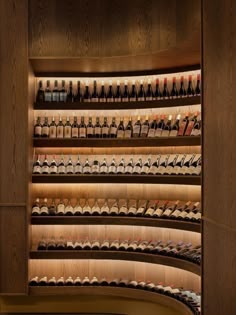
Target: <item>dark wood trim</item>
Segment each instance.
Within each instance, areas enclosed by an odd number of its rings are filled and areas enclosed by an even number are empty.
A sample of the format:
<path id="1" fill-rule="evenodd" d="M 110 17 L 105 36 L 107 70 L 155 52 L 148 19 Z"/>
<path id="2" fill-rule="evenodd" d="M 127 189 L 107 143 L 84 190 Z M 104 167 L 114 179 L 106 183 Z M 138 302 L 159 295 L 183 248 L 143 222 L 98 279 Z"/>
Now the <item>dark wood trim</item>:
<path id="1" fill-rule="evenodd" d="M 189 231 L 196 232 L 200 233 L 200 229 L 201 227 L 199 223 L 189 222 L 185 221 L 164 219 L 144 217 L 131 217 L 125 216 L 123 217 L 119 216 L 31 216 L 31 224 L 34 225 L 122 225 L 141 226 L 162 227 Z"/>
<path id="2" fill-rule="evenodd" d="M 46 251 L 30 251 L 30 259 L 90 259 L 118 260 L 135 261 L 148 263 L 165 265 L 185 270 L 200 275 L 200 266 L 192 262 L 174 257 L 170 257 L 162 255 L 145 253 L 135 252 L 118 251 L 114 251 L 90 250 L 71 250 L 59 251 L 53 250 L 49 251 L 45 250 Z"/>
<path id="3" fill-rule="evenodd" d="M 149 138 L 130 138 L 126 139 L 110 138 L 95 138 L 97 139 L 84 138 L 58 139 L 60 138 L 55 139 L 49 138 L 34 138 L 33 141 L 34 147 L 156 147 L 179 146 L 201 146 L 201 140 L 200 136 L 187 136 L 189 137 L 180 136 L 178 137 L 171 137 Z"/>
<path id="4" fill-rule="evenodd" d="M 84 174 L 78 175 L 74 174 L 68 175 L 63 175 L 58 174 L 52 175 L 44 175 L 42 174 L 36 175 L 32 174 L 32 183 L 125 183 L 129 183 L 138 184 L 142 183 L 153 184 L 172 184 L 195 185 L 201 185 L 201 176 L 197 176 L 165 175 L 161 176 L 157 175 L 117 175 L 119 174 L 113 175 L 105 175 L 101 174 L 95 175 Z"/>
<path id="5" fill-rule="evenodd" d="M 95 110 L 93 109 L 100 110 L 105 110 L 137 109 L 158 108 L 186 106 L 200 104 L 201 101 L 200 96 L 191 96 L 193 97 L 188 97 L 172 99 L 168 99 L 148 101 L 123 102 L 74 102 L 70 103 L 64 102 L 50 102 L 34 103 L 34 109 L 39 110 Z"/>

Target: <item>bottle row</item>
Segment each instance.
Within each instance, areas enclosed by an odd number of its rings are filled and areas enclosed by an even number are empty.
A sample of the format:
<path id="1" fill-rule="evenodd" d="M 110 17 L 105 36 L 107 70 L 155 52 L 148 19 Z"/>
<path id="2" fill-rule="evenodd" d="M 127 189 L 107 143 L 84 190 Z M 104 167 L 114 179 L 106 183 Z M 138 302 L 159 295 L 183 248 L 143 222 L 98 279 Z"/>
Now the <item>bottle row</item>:
<path id="1" fill-rule="evenodd" d="M 34 126 L 34 137 L 65 138 L 116 138 L 159 137 L 192 136 L 199 136 L 201 133 L 201 119 L 198 112 L 197 112 L 192 115 L 186 113 L 185 117 L 181 119 L 181 115 L 179 113 L 174 120 L 171 114 L 166 120 L 166 115 L 161 115 L 159 119 L 157 115 L 150 121 L 148 116 L 141 120 L 140 116 L 138 116 L 134 124 L 131 116 L 125 125 L 124 118 L 120 118 L 119 125 L 116 124 L 116 118 L 114 117 L 109 125 L 107 117 L 104 117 L 102 125 L 100 122 L 100 118 L 96 116 L 96 120 L 95 124 L 90 116 L 86 125 L 85 118 L 81 116 L 80 123 L 78 123 L 78 117 L 74 116 L 73 121 L 68 117 L 64 120 L 61 116 L 57 122 L 53 116 L 49 122 L 48 116 L 43 119 L 39 116 Z"/>
<path id="2" fill-rule="evenodd" d="M 66 87 L 65 80 L 62 80 L 60 89 L 58 85 L 58 80 L 55 80 L 53 89 L 51 89 L 50 80 L 47 80 L 45 89 L 41 80 L 39 84 L 36 100 L 38 102 L 119 102 L 145 101 L 174 98 L 183 97 L 189 97 L 201 94 L 201 89 L 200 76 L 198 73 L 197 78 L 196 86 L 193 86 L 193 82 L 192 75 L 189 74 L 187 88 L 185 85 L 185 79 L 183 75 L 177 84 L 176 76 L 172 78 L 172 85 L 171 87 L 166 77 L 162 82 L 158 79 L 154 82 L 149 79 L 145 85 L 143 80 L 140 80 L 139 87 L 133 79 L 131 86 L 126 79 L 121 87 L 120 81 L 118 79 L 115 88 L 111 81 L 109 81 L 107 88 L 102 80 L 100 90 L 95 79 L 93 82 L 93 87 L 91 88 L 87 80 L 84 87 L 82 88 L 81 82 L 77 80 L 77 92 L 74 91 L 73 82 L 69 81 L 68 89 Z M 155 86 L 153 90 L 153 83 Z"/>
<path id="3" fill-rule="evenodd" d="M 137 289 L 149 291 L 154 292 L 168 296 L 180 301 L 188 306 L 192 311 L 194 315 L 200 315 L 201 311 L 201 295 L 192 291 L 181 288 L 174 287 L 173 285 L 164 285 L 161 281 L 157 284 L 150 282 L 132 280 L 120 279 L 115 279 L 110 281 L 105 278 L 99 279 L 95 276 L 90 279 L 89 277 L 80 278 L 79 276 L 74 279 L 71 276 L 64 280 L 64 276 L 57 279 L 53 277 L 49 279 L 45 276 L 41 278 L 36 276 L 31 278 L 29 282 L 29 286 L 101 286 L 120 287 L 124 287 L 132 289 Z"/>
<path id="4" fill-rule="evenodd" d="M 183 201 L 149 200 L 140 200 L 110 199 L 106 200 L 102 199 L 92 199 L 88 200 L 80 199 L 62 200 L 64 199 L 52 199 L 49 203 L 47 198 L 40 200 L 38 197 L 33 204 L 32 209 L 32 216 L 127 216 L 146 217 L 167 219 L 180 220 L 194 222 L 200 222 L 201 218 L 201 208 L 199 202 Z"/>
<path id="5" fill-rule="evenodd" d="M 102 241 L 98 240 L 94 240 L 90 241 L 87 237 L 85 240 L 67 241 L 61 238 L 57 241 L 52 237 L 47 243 L 43 238 L 38 244 L 37 249 L 39 251 L 69 251 L 74 250 L 78 251 L 83 250 L 90 250 L 113 251 L 142 252 L 145 253 L 161 255 L 172 257 L 174 257 L 192 262 L 200 265 L 201 259 L 201 245 L 194 246 L 190 243 L 179 242 L 176 244 L 170 240 L 166 242 L 159 240 L 158 241 L 124 240 L 114 239 L 116 240 L 108 240 L 106 239 Z"/>
<path id="6" fill-rule="evenodd" d="M 113 157 L 110 163 L 107 162 L 107 158 L 103 158 L 102 162 L 96 157 L 90 162 L 88 156 L 83 164 L 80 160 L 80 155 L 76 160 L 69 156 L 66 162 L 63 155 L 60 160 L 54 156 L 51 157 L 46 155 L 42 161 L 40 155 L 38 155 L 37 159 L 34 163 L 33 168 L 33 174 L 106 174 L 149 175 L 201 175 L 201 156 L 198 154 L 185 155 L 187 154 L 172 154 L 170 155 L 159 155 L 155 158 L 147 157 L 144 162 L 142 158 L 132 157 L 126 162 L 124 157 L 119 157 L 120 161 L 117 164 L 118 157 Z"/>

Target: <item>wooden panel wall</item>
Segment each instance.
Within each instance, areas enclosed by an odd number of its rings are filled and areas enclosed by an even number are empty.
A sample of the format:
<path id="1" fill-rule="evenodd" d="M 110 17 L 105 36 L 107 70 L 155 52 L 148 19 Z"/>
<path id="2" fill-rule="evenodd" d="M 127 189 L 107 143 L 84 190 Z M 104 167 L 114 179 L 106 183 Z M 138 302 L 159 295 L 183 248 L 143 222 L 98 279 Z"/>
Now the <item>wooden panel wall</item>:
<path id="1" fill-rule="evenodd" d="M 236 314 L 236 301 L 235 297 L 236 281 L 236 208 L 235 198 L 236 176 L 235 122 L 236 112 L 235 100 L 236 96 L 235 84 L 236 78 L 236 38 L 235 34 L 236 24 L 235 16 L 236 12 L 236 2 L 232 0 L 219 0 L 211 1 L 203 0 L 203 49 L 204 93 L 203 97 L 204 135 L 203 143 L 204 155 L 204 168 L 203 193 L 204 205 L 203 238 L 204 251 L 203 258 L 203 286 L 204 298 L 203 303 L 204 315 L 212 314 L 216 315 L 225 314 Z"/>
<path id="2" fill-rule="evenodd" d="M 28 106 L 28 23 L 28 11 L 27 0 L 20 1 L 14 0 L 1 0 L 0 5 L 0 58 L 1 62 L 0 81 L 0 132 L 1 136 L 0 147 L 0 217 L 0 294 L 27 294 L 27 288 L 26 284 L 27 274 L 27 241 L 26 237 L 27 233 L 26 228 L 27 224 L 26 217 L 28 174 L 27 157 L 28 143 L 27 135 L 28 129 L 28 122 L 27 118 Z"/>

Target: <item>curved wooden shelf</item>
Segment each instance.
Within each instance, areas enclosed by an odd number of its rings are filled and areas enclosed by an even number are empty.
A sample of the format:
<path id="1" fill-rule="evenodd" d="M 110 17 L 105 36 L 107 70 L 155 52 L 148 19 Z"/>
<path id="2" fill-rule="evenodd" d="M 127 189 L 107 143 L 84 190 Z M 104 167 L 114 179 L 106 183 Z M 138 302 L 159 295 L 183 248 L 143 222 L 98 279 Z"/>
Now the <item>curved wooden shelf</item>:
<path id="1" fill-rule="evenodd" d="M 64 174 L 54 174 L 50 175 L 38 174 L 37 175 L 33 174 L 32 177 L 32 183 L 121 183 L 128 184 L 126 183 L 141 184 L 139 183 L 148 184 L 172 184 L 195 185 L 201 185 L 201 176 L 197 176 L 165 175 L 161 176 L 157 175 L 123 175 L 117 174 L 113 175 L 109 174 L 108 175 L 98 174 L 97 175 L 91 174 L 79 174 L 81 175 L 72 174 L 68 175 Z"/>
<path id="2" fill-rule="evenodd" d="M 192 262 L 178 258 L 161 255 L 138 252 L 120 251 L 114 251 L 108 250 L 106 251 L 98 250 L 44 250 L 40 251 L 30 251 L 30 259 L 87 259 L 118 260 L 135 261 L 148 263 L 165 265 L 189 271 L 200 276 L 201 272 L 200 266 Z"/>
<path id="3" fill-rule="evenodd" d="M 197 223 L 185 221 L 156 218 L 151 218 L 143 216 L 142 217 L 128 216 L 94 216 L 89 216 L 31 216 L 31 224 L 34 225 L 125 225 L 140 226 L 161 227 L 175 229 L 185 230 L 200 233 L 201 229 L 201 224 Z"/>
<path id="4" fill-rule="evenodd" d="M 50 102 L 34 103 L 34 109 L 41 110 L 95 110 L 93 109 L 100 110 L 106 110 L 137 109 L 156 108 L 175 107 L 193 105 L 200 104 L 201 100 L 200 96 L 191 96 L 193 97 L 188 97 L 172 99 L 168 99 L 148 101 L 123 102 L 75 102 L 71 103 L 65 102 Z"/>
<path id="5" fill-rule="evenodd" d="M 79 138 L 63 139 L 55 138 L 57 139 L 47 138 L 33 138 L 33 146 L 36 147 L 153 147 L 176 146 L 201 146 L 201 136 L 180 136 L 178 137 L 171 137 L 149 138 L 130 138 L 126 139 L 110 138 Z"/>
<path id="6" fill-rule="evenodd" d="M 191 310 L 188 306 L 174 298 L 158 293 L 144 290 L 129 288 L 118 287 L 100 286 L 95 286 L 73 287 L 66 286 L 60 287 L 51 287 L 47 286 L 43 287 L 33 287 L 29 286 L 29 295 L 35 296 L 70 295 L 77 295 L 78 297 L 85 296 L 103 296 L 120 297 L 142 301 L 148 301 L 166 306 L 174 309 L 181 314 L 186 315 L 191 315 L 193 314 Z"/>

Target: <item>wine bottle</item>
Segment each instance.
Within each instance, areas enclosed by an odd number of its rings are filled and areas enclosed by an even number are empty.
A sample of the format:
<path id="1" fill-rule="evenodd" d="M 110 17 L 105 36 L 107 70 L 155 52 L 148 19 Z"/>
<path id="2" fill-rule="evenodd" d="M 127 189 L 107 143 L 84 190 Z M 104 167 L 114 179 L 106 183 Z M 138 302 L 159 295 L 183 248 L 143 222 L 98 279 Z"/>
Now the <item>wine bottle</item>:
<path id="1" fill-rule="evenodd" d="M 107 101 L 106 98 L 107 98 L 105 90 L 104 81 L 101 81 L 101 88 L 99 96 L 99 102 L 106 102 Z"/>
<path id="2" fill-rule="evenodd" d="M 63 237 L 60 237 L 60 238 L 57 243 L 56 246 L 56 250 L 65 250 L 66 248 L 66 243 Z"/>
<path id="3" fill-rule="evenodd" d="M 135 138 L 140 136 L 141 127 L 140 116 L 138 116 L 138 118 L 134 125 L 133 130 L 133 137 Z"/>
<path id="4" fill-rule="evenodd" d="M 83 173 L 86 174 L 91 174 L 91 168 L 88 158 L 87 158 L 83 168 Z"/>
<path id="5" fill-rule="evenodd" d="M 114 116 L 112 119 L 112 122 L 110 126 L 110 131 L 109 133 L 111 138 L 116 138 L 117 136 L 117 129 L 116 120 Z"/>
<path id="6" fill-rule="evenodd" d="M 59 101 L 64 102 L 66 102 L 67 96 L 67 94 L 65 86 L 65 82 L 66 81 L 62 80 L 62 84 L 61 89 L 59 93 Z"/>
<path id="7" fill-rule="evenodd" d="M 108 173 L 111 174 L 116 174 L 117 171 L 115 159 L 113 156 L 112 161 L 108 169 Z"/>
<path id="8" fill-rule="evenodd" d="M 180 214 L 187 208 L 188 208 L 191 203 L 189 200 L 187 203 L 183 204 L 181 204 L 177 207 L 176 208 L 172 213 L 170 216 L 170 219 L 177 219 Z"/>
<path id="9" fill-rule="evenodd" d="M 66 169 L 64 161 L 64 158 L 62 154 L 60 162 L 58 166 L 58 174 L 65 174 L 66 173 Z"/>
<path id="10" fill-rule="evenodd" d="M 71 127 L 71 130 L 72 138 L 78 138 L 79 136 L 79 128 L 77 120 L 77 118 L 78 117 L 74 116 L 74 121 Z"/>
<path id="11" fill-rule="evenodd" d="M 129 241 L 128 240 L 124 240 L 120 242 L 118 250 L 121 251 L 126 251 L 128 247 L 129 243 Z"/>
<path id="12" fill-rule="evenodd" d="M 164 78 L 164 83 L 162 95 L 163 99 L 167 99 L 171 96 L 170 95 L 167 85 L 167 78 Z"/>
<path id="13" fill-rule="evenodd" d="M 169 115 L 168 120 L 164 127 L 160 136 L 163 137 L 168 137 L 170 133 L 171 129 L 172 115 Z"/>
<path id="14" fill-rule="evenodd" d="M 201 156 L 196 159 L 198 160 L 192 161 L 194 162 L 190 165 L 189 172 L 190 175 L 200 175 L 201 173 Z"/>
<path id="15" fill-rule="evenodd" d="M 99 161 L 95 158 L 92 164 L 91 169 L 91 173 L 94 174 L 99 174 L 100 170 L 100 168 Z"/>
<path id="16" fill-rule="evenodd" d="M 160 100 L 162 98 L 162 94 L 160 90 L 159 83 L 159 79 L 156 79 L 156 84 L 155 95 L 154 93 L 155 100 Z"/>
<path id="17" fill-rule="evenodd" d="M 177 175 L 181 173 L 181 169 L 184 163 L 186 156 L 186 155 L 181 156 L 180 154 L 177 160 L 173 170 L 173 174 Z"/>
<path id="18" fill-rule="evenodd" d="M 123 201 L 123 203 L 122 201 L 119 209 L 119 213 L 117 213 L 121 216 L 126 216 L 128 213 L 127 201 Z"/>
<path id="19" fill-rule="evenodd" d="M 111 280 L 109 285 L 115 287 L 119 286 L 119 284 L 120 280 L 118 279 L 115 279 Z"/>
<path id="20" fill-rule="evenodd" d="M 132 174 L 133 170 L 133 158 L 130 158 L 130 161 L 128 163 L 125 167 L 125 174 Z"/>
<path id="21" fill-rule="evenodd" d="M 42 127 L 40 117 L 37 117 L 37 119 L 36 123 L 34 127 L 34 137 L 41 137 L 42 131 Z"/>
<path id="22" fill-rule="evenodd" d="M 45 276 L 43 277 L 40 279 L 39 278 L 38 285 L 41 286 L 47 286 L 48 280 L 47 282 L 47 277 Z"/>
<path id="23" fill-rule="evenodd" d="M 110 244 L 109 246 L 109 241 L 108 240 L 104 240 L 101 244 L 100 249 L 103 250 L 109 250 Z"/>
<path id="24" fill-rule="evenodd" d="M 146 94 L 146 101 L 150 101 L 153 100 L 154 95 L 153 94 L 152 88 L 151 81 L 149 78 L 147 82 L 148 84 L 148 86 Z"/>
<path id="25" fill-rule="evenodd" d="M 49 174 L 49 165 L 47 157 L 47 155 L 45 155 L 45 158 L 43 164 L 42 162 L 41 173 L 44 174 Z"/>
<path id="26" fill-rule="evenodd" d="M 94 127 L 92 123 L 92 119 L 93 118 L 89 117 L 89 121 L 87 127 L 87 137 L 89 138 L 93 138 L 94 136 Z"/>
<path id="27" fill-rule="evenodd" d="M 61 199 L 57 205 L 57 208 L 56 215 L 60 216 L 65 215 L 65 205 L 62 199 Z"/>
<path id="28" fill-rule="evenodd" d="M 59 122 L 56 129 L 57 137 L 58 138 L 63 138 L 64 136 L 64 125 L 62 121 L 62 119 L 60 116 L 59 121 Z"/>
<path id="29" fill-rule="evenodd" d="M 197 118 L 195 122 L 190 135 L 193 136 L 197 136 L 201 135 L 201 121 L 200 117 L 199 119 Z"/>
<path id="30" fill-rule="evenodd" d="M 35 201 L 32 206 L 32 216 L 39 216 L 41 214 L 40 207 L 40 202 L 39 198 L 36 198 Z"/>
<path id="31" fill-rule="evenodd" d="M 97 277 L 93 277 L 91 281 L 90 280 L 90 285 L 94 286 L 98 286 L 99 284 Z"/>
<path id="32" fill-rule="evenodd" d="M 133 170 L 133 174 L 139 175 L 141 173 L 142 167 L 142 160 L 140 157 L 137 162 L 135 164 Z"/>
<path id="33" fill-rule="evenodd" d="M 64 286 L 65 284 L 64 277 L 60 277 L 57 281 L 56 285 L 59 286 Z"/>
<path id="34" fill-rule="evenodd" d="M 44 123 L 42 126 L 42 132 L 41 136 L 44 137 L 49 137 L 49 129 L 48 118 L 46 117 L 45 116 Z"/>
<path id="35" fill-rule="evenodd" d="M 144 289 L 146 285 L 147 284 L 143 281 L 138 281 L 137 287 L 135 288 L 140 289 Z"/>
<path id="36" fill-rule="evenodd" d="M 57 132 L 57 127 L 55 122 L 55 118 L 53 117 L 52 116 L 52 120 L 49 126 L 49 137 L 52 138 L 56 138 Z"/>
<path id="37" fill-rule="evenodd" d="M 66 174 L 74 174 L 74 168 L 71 157 L 70 155 L 66 166 Z"/>
<path id="38" fill-rule="evenodd" d="M 186 97 L 187 94 L 184 86 L 184 78 L 185 77 L 181 76 L 180 82 L 179 97 Z"/>
<path id="39" fill-rule="evenodd" d="M 200 74 L 198 74 L 197 77 L 197 82 L 195 90 L 195 95 L 198 95 L 198 97 L 201 93 L 201 89 L 200 78 Z"/>
<path id="40" fill-rule="evenodd" d="M 48 212 L 50 216 L 52 216 L 56 215 L 56 210 L 55 201 L 53 200 L 52 199 L 51 203 L 48 208 Z"/>
<path id="41" fill-rule="evenodd" d="M 55 156 L 53 156 L 53 158 L 50 164 L 49 171 L 50 174 L 57 174 L 57 164 L 55 158 Z"/>
<path id="42" fill-rule="evenodd" d="M 158 200 L 154 201 L 150 201 L 146 211 L 144 215 L 150 217 L 152 217 L 156 209 L 159 202 Z"/>
<path id="43" fill-rule="evenodd" d="M 104 158 L 102 163 L 100 167 L 100 174 L 107 174 L 108 172 L 108 167 L 107 163 L 106 158 Z"/>
<path id="44" fill-rule="evenodd" d="M 37 159 L 34 163 L 33 166 L 33 174 L 41 174 L 42 170 L 41 165 L 40 157 L 38 154 Z"/>
<path id="45" fill-rule="evenodd" d="M 67 95 L 66 101 L 72 103 L 70 102 L 74 102 L 73 86 L 72 81 L 71 80 L 69 83 L 69 89 Z"/>
<path id="46" fill-rule="evenodd" d="M 109 215 L 110 214 L 110 210 L 108 206 L 107 201 L 105 201 L 101 208 L 101 215 L 104 216 Z"/>
<path id="47" fill-rule="evenodd" d="M 48 241 L 47 248 L 49 250 L 56 250 L 56 245 L 55 238 L 54 237 L 50 237 L 52 238 Z"/>
<path id="48" fill-rule="evenodd" d="M 157 125 L 157 127 L 155 131 L 155 137 L 160 137 L 162 133 L 165 126 L 165 121 L 164 123 L 165 117 L 165 115 L 161 115 L 161 118 Z"/>
<path id="49" fill-rule="evenodd" d="M 81 90 L 80 81 L 77 81 L 77 92 L 75 96 L 74 97 L 74 101 L 77 102 L 82 102 L 82 95 Z"/>
<path id="50" fill-rule="evenodd" d="M 96 117 L 96 124 L 94 126 L 94 137 L 97 138 L 101 138 L 102 132 L 102 128 L 100 124 L 99 117 Z"/>
<path id="51" fill-rule="evenodd" d="M 132 136 L 133 131 L 132 122 L 132 118 L 130 117 L 129 121 L 125 129 L 124 133 L 124 137 L 127 138 L 131 138 Z"/>
<path id="52" fill-rule="evenodd" d="M 149 242 L 150 241 L 145 240 L 140 242 L 139 243 L 136 249 L 137 252 L 141 252 L 145 250 L 144 249 L 148 246 Z"/>
<path id="53" fill-rule="evenodd" d="M 121 158 L 121 160 L 117 168 L 117 174 L 124 174 L 125 170 L 125 163 L 124 158 Z"/>
<path id="54" fill-rule="evenodd" d="M 174 168 L 176 164 L 178 157 L 178 155 L 173 156 L 169 157 L 167 166 L 166 167 L 164 171 L 163 175 L 175 175 Z"/>
<path id="55" fill-rule="evenodd" d="M 65 286 L 74 286 L 74 279 L 73 281 L 72 277 L 68 277 L 65 281 Z"/>
<path id="56" fill-rule="evenodd" d="M 187 92 L 187 96 L 189 97 L 194 96 L 194 90 L 192 84 L 192 75 L 189 75 L 188 85 Z"/>
<path id="57" fill-rule="evenodd" d="M 181 122 L 179 127 L 178 136 L 183 136 L 188 125 L 189 121 L 189 113 L 186 113 L 185 117 Z"/>
<path id="58" fill-rule="evenodd" d="M 165 210 L 168 204 L 168 201 L 159 201 L 159 202 L 154 212 L 153 213 L 153 217 L 155 217 L 160 218 Z"/>
<path id="59" fill-rule="evenodd" d="M 144 123 L 143 121 L 141 128 L 140 137 L 147 137 L 149 130 L 149 123 L 148 116 L 147 114 Z"/>
<path id="60" fill-rule="evenodd" d="M 109 126 L 107 121 L 107 117 L 104 117 L 104 123 L 103 123 L 101 132 L 102 134 L 102 138 L 108 138 L 109 136 Z"/>
<path id="61" fill-rule="evenodd" d="M 50 80 L 47 80 L 46 84 L 45 95 L 45 102 L 51 102 L 52 100 L 52 93 L 50 87 Z"/>
<path id="62" fill-rule="evenodd" d="M 167 156 L 162 156 L 159 163 L 159 168 L 158 166 L 157 173 L 155 174 L 159 175 L 163 175 L 168 164 L 168 160 L 170 155 L 165 155 Z"/>
<path id="63" fill-rule="evenodd" d="M 91 97 L 91 101 L 94 102 L 98 102 L 99 100 L 97 89 L 97 85 L 96 80 L 94 80 L 93 89 L 92 96 Z"/>
<path id="64" fill-rule="evenodd" d="M 138 282 L 134 280 L 130 281 L 129 281 L 127 285 L 127 287 L 132 288 L 136 288 L 138 284 Z"/>
<path id="65" fill-rule="evenodd" d="M 136 216 L 141 216 L 145 213 L 146 209 L 147 201 L 139 201 L 139 203 L 138 208 L 136 212 Z"/>
<path id="66" fill-rule="evenodd" d="M 190 167 L 195 157 L 195 155 L 193 155 L 187 158 L 185 158 L 184 163 L 182 167 L 179 171 L 179 174 L 184 175 L 190 175 Z"/>
<path id="67" fill-rule="evenodd" d="M 86 125 L 84 121 L 84 117 L 82 115 L 81 120 L 79 127 L 79 138 L 86 138 Z M 93 135 L 93 132 L 92 133 Z"/>
<path id="68" fill-rule="evenodd" d="M 50 286 L 56 286 L 56 279 L 57 278 L 53 277 L 49 279 L 47 285 Z"/>
<path id="69" fill-rule="evenodd" d="M 170 94 L 171 98 L 177 98 L 178 96 L 178 92 L 176 86 L 176 77 L 173 77 L 172 89 Z"/>
<path id="70" fill-rule="evenodd" d="M 83 242 L 81 241 L 76 241 L 74 244 L 74 249 L 77 250 L 82 250 L 83 248 Z"/>
<path id="71" fill-rule="evenodd" d="M 139 101 L 145 101 L 145 92 L 143 84 L 143 80 L 140 80 L 140 85 L 137 97 L 138 102 Z"/>
<path id="72" fill-rule="evenodd" d="M 150 168 L 151 158 L 148 158 L 146 162 L 142 165 L 141 171 L 141 175 L 148 175 L 149 173 Z"/>
<path id="73" fill-rule="evenodd" d="M 39 83 L 38 92 L 37 90 L 36 102 L 44 102 L 45 100 L 45 94 L 43 88 L 42 82 L 40 79 Z"/>
<path id="74" fill-rule="evenodd" d="M 87 238 L 86 238 L 83 243 L 83 250 L 91 250 L 91 243 L 89 239 Z M 91 208 L 90 209 L 91 211 Z"/>
<path id="75" fill-rule="evenodd" d="M 105 279 L 107 278 L 103 278 L 99 281 L 99 285 L 102 286 L 108 286 L 109 284 L 107 280 Z"/>
<path id="76" fill-rule="evenodd" d="M 128 83 L 126 79 L 124 82 L 124 90 L 122 96 L 122 102 L 128 102 L 129 100 L 129 96 Z"/>
<path id="77" fill-rule="evenodd" d="M 148 137 L 154 137 L 155 135 L 155 134 L 157 127 L 157 122 L 158 116 L 156 115 L 153 120 L 151 124 L 150 125 L 148 132 Z"/>
<path id="78" fill-rule="evenodd" d="M 39 251 L 48 249 L 47 248 L 47 244 L 45 240 L 43 238 L 38 244 L 37 249 Z"/>
<path id="79" fill-rule="evenodd" d="M 48 201 L 46 197 L 45 199 L 44 197 L 43 202 L 40 209 L 40 214 L 43 216 L 47 216 L 49 215 L 48 206 Z"/>
<path id="80" fill-rule="evenodd" d="M 70 121 L 70 119 L 68 116 L 66 122 L 64 129 L 65 132 L 64 135 L 65 138 L 71 138 L 71 134 L 72 128 Z"/>
<path id="81" fill-rule="evenodd" d="M 190 201 L 186 203 L 179 213 L 177 212 L 178 213 L 173 213 L 172 219 L 173 218 L 180 220 L 184 220 L 185 217 L 191 212 L 191 208 L 190 207 L 191 203 Z"/>
<path id="82" fill-rule="evenodd" d="M 155 284 L 150 281 L 147 281 L 147 283 L 144 289 L 148 291 L 154 291 L 155 285 Z"/>
<path id="83" fill-rule="evenodd" d="M 59 102 L 60 98 L 59 97 L 58 82 L 56 79 L 54 82 L 54 86 L 52 94 L 52 101 L 55 102 Z"/>
<path id="84" fill-rule="evenodd" d="M 110 247 L 109 250 L 114 251 L 119 250 L 119 246 L 120 246 L 119 240 L 114 240 L 110 243 Z"/>
<path id="85" fill-rule="evenodd" d="M 179 129 L 180 128 L 179 125 L 180 120 L 181 116 L 180 113 L 178 116 L 177 114 L 176 120 L 172 127 L 171 128 L 169 135 L 170 137 L 174 137 L 178 135 Z"/>
<path id="86" fill-rule="evenodd" d="M 91 97 L 89 89 L 89 84 L 87 80 L 86 82 L 85 91 L 83 97 L 83 101 L 86 102 L 90 102 L 91 101 Z"/>
<path id="87" fill-rule="evenodd" d="M 130 202 L 128 210 L 127 215 L 130 216 L 135 216 L 137 212 L 137 203 L 135 200 L 135 202 L 131 204 Z"/>
<path id="88" fill-rule="evenodd" d="M 112 215 L 118 215 L 119 213 L 119 206 L 117 201 L 115 201 L 112 205 L 110 209 L 110 210 L 109 214 Z"/>
<path id="89" fill-rule="evenodd" d="M 122 118 L 121 117 L 119 125 L 117 129 L 117 138 L 122 138 L 124 137 L 124 133 L 125 129 L 124 128 L 124 119 Z"/>
<path id="90" fill-rule="evenodd" d="M 184 136 L 190 136 L 194 126 L 196 124 L 197 120 L 198 112 L 196 112 L 191 120 L 189 120 L 187 127 L 185 131 Z"/>
<path id="91" fill-rule="evenodd" d="M 91 210 L 91 214 L 94 216 L 96 216 L 100 215 L 101 210 L 99 206 L 97 199 L 94 203 L 94 204 Z"/>
<path id="92" fill-rule="evenodd" d="M 117 84 L 114 100 L 116 102 L 121 102 L 121 93 L 120 86 L 120 82 L 121 81 L 117 80 Z"/>
<path id="93" fill-rule="evenodd" d="M 74 210 L 71 204 L 70 200 L 69 200 L 65 208 L 64 213 L 66 216 L 73 216 L 74 214 Z"/>
<path id="94" fill-rule="evenodd" d="M 109 86 L 107 94 L 107 102 L 113 102 L 114 100 L 114 95 L 112 85 L 112 81 L 109 81 Z"/>
<path id="95" fill-rule="evenodd" d="M 168 205 L 164 211 L 162 215 L 163 218 L 167 218 L 170 217 L 170 216 L 174 211 L 178 205 L 179 204 L 179 200 L 175 201 L 177 202 L 173 202 Z"/>
<path id="96" fill-rule="evenodd" d="M 130 92 L 129 100 L 132 102 L 137 100 L 137 94 L 136 89 L 135 82 L 133 79 L 132 83 L 131 94 Z"/>
<path id="97" fill-rule="evenodd" d="M 139 241 L 135 240 L 131 242 L 128 244 L 128 246 L 126 250 L 132 252 L 136 251 L 136 250 L 138 246 Z"/>
<path id="98" fill-rule="evenodd" d="M 78 216 L 83 215 L 83 210 L 80 204 L 80 202 L 78 199 L 77 203 L 74 208 L 74 216 Z"/>
<path id="99" fill-rule="evenodd" d="M 158 171 L 159 166 L 161 157 L 161 155 L 158 155 L 157 158 L 150 167 L 149 170 L 148 174 L 151 175 L 156 175 Z"/>
<path id="100" fill-rule="evenodd" d="M 74 281 L 74 285 L 77 286 L 81 286 L 82 284 L 80 277 L 76 277 L 76 279 Z"/>

